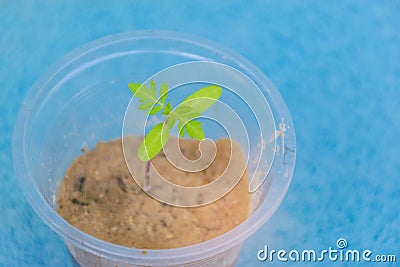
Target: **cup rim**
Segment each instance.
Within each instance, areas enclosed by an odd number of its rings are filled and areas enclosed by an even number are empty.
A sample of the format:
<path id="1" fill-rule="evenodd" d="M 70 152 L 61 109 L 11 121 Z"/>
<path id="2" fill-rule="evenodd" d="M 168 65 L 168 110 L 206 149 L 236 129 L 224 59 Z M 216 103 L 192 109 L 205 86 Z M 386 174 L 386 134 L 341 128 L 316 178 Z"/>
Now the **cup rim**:
<path id="1" fill-rule="evenodd" d="M 38 94 L 44 94 L 41 89 L 56 73 L 79 57 L 97 49 L 120 42 L 129 41 L 136 39 L 169 39 L 207 48 L 227 56 L 249 72 L 272 86 L 270 94 L 274 95 L 274 100 L 279 104 L 279 108 L 285 116 L 285 123 L 290 126 L 289 130 L 295 137 L 293 124 L 285 103 L 277 90 L 263 73 L 247 59 L 230 49 L 201 37 L 188 34 L 168 31 L 150 30 L 140 30 L 109 35 L 85 44 L 73 50 L 54 63 L 48 70 L 44 72 L 29 90 L 20 108 L 14 128 L 12 143 L 14 167 L 20 186 L 29 202 L 41 219 L 66 241 L 98 255 L 124 261 L 130 261 L 135 260 L 138 264 L 147 262 L 151 260 L 161 263 L 176 263 L 183 262 L 188 259 L 197 260 L 221 253 L 243 241 L 262 226 L 276 210 L 286 194 L 292 179 L 295 162 L 295 153 L 289 177 L 274 202 L 269 205 L 267 211 L 258 208 L 241 224 L 219 236 L 204 242 L 188 246 L 176 248 L 159 250 L 130 248 L 110 243 L 91 236 L 79 230 L 68 223 L 50 206 L 40 193 L 36 186 L 28 176 L 32 177 L 32 173 L 27 169 L 26 145 L 24 141 L 27 135 L 27 127 L 32 107 Z M 273 103 L 269 103 L 272 110 L 276 107 Z"/>

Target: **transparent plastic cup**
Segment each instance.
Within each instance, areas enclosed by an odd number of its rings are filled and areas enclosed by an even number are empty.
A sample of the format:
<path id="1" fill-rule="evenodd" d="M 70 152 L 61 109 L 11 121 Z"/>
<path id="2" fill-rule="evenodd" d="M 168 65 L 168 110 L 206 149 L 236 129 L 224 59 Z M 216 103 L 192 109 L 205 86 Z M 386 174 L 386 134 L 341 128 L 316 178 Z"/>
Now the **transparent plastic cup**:
<path id="1" fill-rule="evenodd" d="M 295 134 L 289 111 L 277 90 L 264 74 L 251 63 L 240 55 L 224 47 L 204 39 L 188 35 L 161 31 L 140 31 L 113 35 L 94 41 L 79 48 L 66 55 L 41 76 L 29 91 L 20 109 L 13 134 L 13 153 L 14 167 L 21 187 L 27 199 L 41 219 L 63 238 L 75 265 L 80 266 L 234 266 L 240 252 L 243 241 L 263 225 L 279 206 L 289 187 L 293 173 L 295 161 Z M 114 139 L 120 137 L 124 116 L 132 94 L 127 88 L 128 83 L 134 81 L 144 81 L 159 71 L 176 64 L 194 61 L 208 61 L 222 63 L 238 70 L 251 79 L 260 89 L 267 101 L 273 118 L 274 135 L 266 137 L 274 140 L 274 156 L 266 179 L 256 191 L 249 194 L 251 201 L 251 210 L 249 218 L 233 229 L 211 240 L 186 247 L 162 250 L 143 250 L 115 245 L 95 238 L 75 228 L 58 215 L 56 210 L 58 189 L 66 171 L 74 158 L 80 155 L 82 148 L 93 148 L 97 142 Z M 249 176 L 255 175 L 249 167 Z"/>

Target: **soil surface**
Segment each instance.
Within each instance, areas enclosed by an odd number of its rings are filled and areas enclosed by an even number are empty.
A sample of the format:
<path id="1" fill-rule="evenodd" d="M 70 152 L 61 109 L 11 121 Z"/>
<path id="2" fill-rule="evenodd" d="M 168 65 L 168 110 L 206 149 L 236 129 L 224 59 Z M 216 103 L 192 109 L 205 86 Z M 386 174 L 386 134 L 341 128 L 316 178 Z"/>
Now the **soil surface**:
<path id="1" fill-rule="evenodd" d="M 246 171 L 240 181 L 228 194 L 218 200 L 203 206 L 186 208 L 167 205 L 151 197 L 142 190 L 132 177 L 128 169 L 123 155 L 121 139 L 113 141 L 98 143 L 94 149 L 83 154 L 74 160 L 66 174 L 60 188 L 58 207 L 58 213 L 71 224 L 75 227 L 97 238 L 123 246 L 145 249 L 166 249 L 186 246 L 205 241 L 220 235 L 238 225 L 248 217 L 249 211 L 248 179 Z M 155 169 L 161 170 L 168 175 L 167 179 L 174 183 L 186 186 L 196 186 L 208 184 L 221 174 L 226 166 L 231 154 L 231 143 L 227 138 L 216 141 L 216 154 L 215 159 L 209 167 L 202 171 L 194 173 L 179 170 L 170 164 L 163 153 L 159 153 L 152 161 Z M 179 143 L 183 155 L 192 160 L 199 157 L 198 141 L 183 139 Z"/>

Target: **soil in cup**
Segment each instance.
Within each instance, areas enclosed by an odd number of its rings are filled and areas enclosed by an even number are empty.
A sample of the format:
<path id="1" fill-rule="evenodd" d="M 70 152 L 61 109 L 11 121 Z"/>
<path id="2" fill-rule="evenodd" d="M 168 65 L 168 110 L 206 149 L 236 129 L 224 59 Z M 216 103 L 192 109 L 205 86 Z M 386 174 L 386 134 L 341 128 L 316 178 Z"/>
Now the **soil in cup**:
<path id="1" fill-rule="evenodd" d="M 238 184 L 225 196 L 209 204 L 196 207 L 177 207 L 166 204 L 152 198 L 141 189 L 132 177 L 128 169 L 123 155 L 121 139 L 111 141 L 99 142 L 93 150 L 87 151 L 74 160 L 61 183 L 58 204 L 58 213 L 73 226 L 88 234 L 105 241 L 124 246 L 142 249 L 166 249 L 186 246 L 209 240 L 226 232 L 241 223 L 248 217 L 250 201 L 248 191 L 248 179 L 246 171 Z M 228 139 L 221 139 L 216 142 L 216 156 L 211 165 L 202 171 L 193 173 L 177 169 L 167 160 L 165 155 L 161 152 L 152 160 L 152 164 L 158 171 L 162 171 L 166 178 L 172 182 L 184 186 L 199 186 L 207 184 L 216 179 L 224 170 L 230 158 L 232 142 Z M 190 139 L 180 139 L 180 147 L 184 156 L 193 160 L 199 157 L 200 153 L 198 149 L 199 141 Z"/>

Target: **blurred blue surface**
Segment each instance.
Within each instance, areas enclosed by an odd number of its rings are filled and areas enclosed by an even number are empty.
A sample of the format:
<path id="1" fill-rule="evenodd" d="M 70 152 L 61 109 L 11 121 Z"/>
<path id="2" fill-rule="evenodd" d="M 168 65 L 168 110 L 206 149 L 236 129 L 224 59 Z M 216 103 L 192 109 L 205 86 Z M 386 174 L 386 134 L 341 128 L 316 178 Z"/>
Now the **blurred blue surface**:
<path id="1" fill-rule="evenodd" d="M 255 64 L 271 79 L 283 96 L 293 117 L 297 136 L 297 164 L 292 184 L 286 197 L 277 212 L 259 231 L 245 242 L 238 266 L 314 266 L 316 263 L 295 263 L 259 262 L 255 253 L 266 245 L 272 249 L 325 249 L 336 246 L 336 239 L 345 237 L 351 249 L 369 249 L 376 253 L 397 254 L 397 263 L 379 263 L 378 266 L 399 266 L 400 258 L 400 64 L 400 1 L 256 1 L 246 4 L 235 1 L 170 1 L 145 1 L 141 2 L 125 1 L 0 1 L 0 266 L 72 266 L 61 239 L 40 221 L 23 196 L 18 186 L 13 170 L 11 154 L 11 139 L 15 118 L 24 95 L 40 74 L 61 56 L 78 46 L 108 34 L 139 29 L 163 29 L 195 34 L 223 44 L 242 54 Z M 326 262 L 320 266 L 363 266 L 363 263 Z"/>

